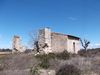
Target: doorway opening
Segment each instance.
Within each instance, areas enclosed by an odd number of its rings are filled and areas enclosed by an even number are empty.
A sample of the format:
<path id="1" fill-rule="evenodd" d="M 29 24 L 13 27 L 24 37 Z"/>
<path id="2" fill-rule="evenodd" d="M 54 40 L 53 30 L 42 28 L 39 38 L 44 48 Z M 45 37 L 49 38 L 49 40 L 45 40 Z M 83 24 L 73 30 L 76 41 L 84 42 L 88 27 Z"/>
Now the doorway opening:
<path id="1" fill-rule="evenodd" d="M 73 50 L 75 54 L 75 42 L 73 42 Z"/>

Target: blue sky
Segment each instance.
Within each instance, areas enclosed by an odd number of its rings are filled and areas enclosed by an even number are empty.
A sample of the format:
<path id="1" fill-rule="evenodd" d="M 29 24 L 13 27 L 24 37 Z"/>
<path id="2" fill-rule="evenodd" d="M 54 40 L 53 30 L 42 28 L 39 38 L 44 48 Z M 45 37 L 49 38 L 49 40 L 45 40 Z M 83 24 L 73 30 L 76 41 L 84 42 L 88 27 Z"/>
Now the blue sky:
<path id="1" fill-rule="evenodd" d="M 52 31 L 57 32 L 73 35 L 80 37 L 80 38 L 89 40 L 91 43 L 89 47 L 89 48 L 93 48 L 100 47 L 100 33 L 99 35 L 100 29 L 100 0 L 0 0 L 0 48 L 12 48 L 12 41 L 13 35 L 20 35 L 22 38 L 22 44 L 28 46 L 29 37 L 28 35 L 28 31 L 30 31 L 33 29 L 42 29 L 46 27 L 49 27 Z"/>

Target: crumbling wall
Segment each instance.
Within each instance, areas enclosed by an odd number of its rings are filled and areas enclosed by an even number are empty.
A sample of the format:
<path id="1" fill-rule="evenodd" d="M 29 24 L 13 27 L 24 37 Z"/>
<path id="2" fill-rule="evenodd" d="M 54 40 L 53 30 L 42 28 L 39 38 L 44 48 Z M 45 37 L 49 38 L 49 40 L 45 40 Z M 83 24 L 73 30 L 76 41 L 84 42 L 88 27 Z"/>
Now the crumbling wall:
<path id="1" fill-rule="evenodd" d="M 21 46 L 21 36 L 15 35 L 14 35 L 13 39 L 12 52 L 12 53 L 19 52 L 23 52 L 28 48 L 25 46 Z"/>
<path id="2" fill-rule="evenodd" d="M 20 48 L 20 52 L 22 52 L 26 51 L 27 47 L 25 46 L 21 46 Z"/>
<path id="3" fill-rule="evenodd" d="M 42 50 L 46 53 L 52 52 L 51 51 L 51 30 L 49 28 L 46 28 L 39 30 L 39 40 L 40 50 Z"/>

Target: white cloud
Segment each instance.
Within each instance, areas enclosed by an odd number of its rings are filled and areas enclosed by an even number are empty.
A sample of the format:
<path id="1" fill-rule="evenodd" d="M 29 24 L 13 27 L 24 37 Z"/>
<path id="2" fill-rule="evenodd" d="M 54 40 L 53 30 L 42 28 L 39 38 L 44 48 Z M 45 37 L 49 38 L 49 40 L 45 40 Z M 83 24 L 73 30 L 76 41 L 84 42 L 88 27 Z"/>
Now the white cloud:
<path id="1" fill-rule="evenodd" d="M 83 36 L 88 36 L 88 34 L 87 34 Z"/>
<path id="2" fill-rule="evenodd" d="M 2 38 L 2 35 L 0 33 L 0 38 Z"/>
<path id="3" fill-rule="evenodd" d="M 88 46 L 90 47 L 88 48 L 100 48 L 100 44 L 92 44 Z"/>
<path id="4" fill-rule="evenodd" d="M 75 20 L 77 18 L 72 17 L 69 17 L 70 20 Z"/>
<path id="5" fill-rule="evenodd" d="M 100 46 L 100 44 L 93 44 L 93 45 L 89 45 L 93 47 L 94 45 L 96 47 L 97 45 L 97 47 Z"/>

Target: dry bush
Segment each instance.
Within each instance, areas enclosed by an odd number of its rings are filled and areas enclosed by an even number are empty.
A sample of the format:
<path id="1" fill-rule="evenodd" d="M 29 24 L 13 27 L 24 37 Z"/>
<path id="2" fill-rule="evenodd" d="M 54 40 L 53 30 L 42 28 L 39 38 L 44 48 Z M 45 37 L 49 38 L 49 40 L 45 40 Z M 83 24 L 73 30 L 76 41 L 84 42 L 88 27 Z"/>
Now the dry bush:
<path id="1" fill-rule="evenodd" d="M 63 65 L 57 72 L 56 75 L 81 75 L 80 70 L 78 68 L 71 64 L 67 64 Z"/>
<path id="2" fill-rule="evenodd" d="M 87 57 L 87 55 L 86 50 L 79 50 L 78 53 L 78 55 L 85 57 Z"/>
<path id="3" fill-rule="evenodd" d="M 83 72 L 90 71 L 92 67 L 91 60 L 81 57 L 78 58 L 76 58 L 72 60 L 73 64 L 77 66 L 79 68 L 81 69 L 79 70 L 85 71 Z"/>
<path id="4" fill-rule="evenodd" d="M 34 66 L 32 65 L 38 61 L 32 56 L 27 54 L 13 54 L 15 55 L 11 55 L 7 57 L 6 58 L 4 62 L 4 70 L 19 70 L 28 69 L 32 66 Z"/>
<path id="5" fill-rule="evenodd" d="M 92 71 L 96 72 L 94 73 L 99 73 L 100 75 L 100 57 L 98 56 L 92 58 L 91 59 L 92 63 L 91 61 L 92 65 Z"/>
<path id="6" fill-rule="evenodd" d="M 24 74 L 23 71 L 24 73 L 24 70 L 29 69 L 32 67 L 41 66 L 38 64 L 41 64 L 41 61 L 43 63 L 42 66 L 46 66 L 43 64 L 47 63 L 46 67 L 49 69 L 53 69 L 57 71 L 62 65 L 63 63 L 63 65 L 67 63 L 68 64 L 72 64 L 76 67 L 80 69 L 82 74 L 96 73 L 100 74 L 100 58 L 99 51 L 94 51 L 94 49 L 91 53 L 91 51 L 87 52 L 91 55 L 88 55 L 88 57 L 83 57 L 79 56 L 75 57 L 71 57 L 71 59 L 67 60 L 61 60 L 57 59 L 57 54 L 51 53 L 47 55 L 38 55 L 39 60 L 36 59 L 30 52 L 28 53 L 17 54 L 7 55 L 0 55 L 0 64 L 2 64 L 1 66 L 1 70 L 3 69 L 4 71 L 0 71 L 0 75 L 23 75 L 25 74 L 26 75 L 30 75 L 28 74 L 29 72 L 28 70 L 26 73 L 26 70 Z M 61 59 L 63 58 L 65 59 L 66 57 L 66 53 L 64 56 L 63 53 L 61 53 L 62 57 L 61 55 Z M 48 63 L 49 63 L 49 67 L 48 67 Z M 18 74 L 17 73 L 18 71 Z"/>
<path id="7" fill-rule="evenodd" d="M 58 70 L 60 66 L 60 61 L 59 63 L 58 59 L 50 59 L 49 61 L 50 65 L 49 69 L 54 70 Z"/>
<path id="8" fill-rule="evenodd" d="M 91 58 L 85 57 L 76 57 L 78 58 L 73 58 L 70 60 L 66 61 L 66 63 L 69 63 L 74 65 L 80 69 L 82 74 L 88 73 L 89 72 L 100 73 L 100 58 L 98 57 Z"/>
<path id="9" fill-rule="evenodd" d="M 100 56 L 100 48 L 96 48 L 98 49 L 93 49 L 83 50 L 85 49 L 78 51 L 78 55 L 85 57 L 89 57 Z"/>

